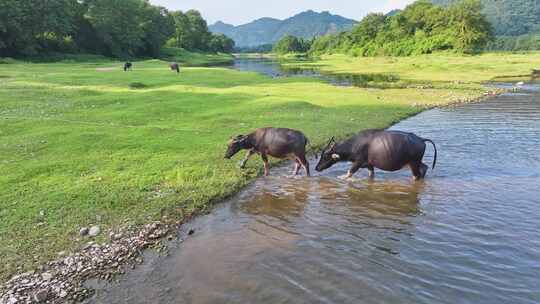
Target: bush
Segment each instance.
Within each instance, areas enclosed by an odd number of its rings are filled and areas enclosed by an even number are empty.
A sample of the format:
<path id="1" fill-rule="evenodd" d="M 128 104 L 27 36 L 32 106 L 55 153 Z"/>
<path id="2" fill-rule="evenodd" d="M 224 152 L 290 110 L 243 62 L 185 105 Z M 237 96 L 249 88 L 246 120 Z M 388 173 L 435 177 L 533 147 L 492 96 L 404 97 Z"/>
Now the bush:
<path id="1" fill-rule="evenodd" d="M 139 82 L 133 82 L 128 85 L 131 89 L 143 89 L 149 87 L 143 83 Z"/>
<path id="2" fill-rule="evenodd" d="M 0 58 L 0 64 L 12 64 L 17 63 L 17 60 L 14 59 L 9 57 L 3 57 L 5 58 Z"/>

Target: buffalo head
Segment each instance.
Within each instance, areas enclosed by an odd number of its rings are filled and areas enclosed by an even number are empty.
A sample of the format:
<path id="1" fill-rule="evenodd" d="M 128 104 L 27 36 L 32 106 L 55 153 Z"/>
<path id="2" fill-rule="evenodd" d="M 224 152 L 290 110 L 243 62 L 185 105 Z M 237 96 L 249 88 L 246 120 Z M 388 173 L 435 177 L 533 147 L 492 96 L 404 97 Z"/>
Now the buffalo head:
<path id="1" fill-rule="evenodd" d="M 232 158 L 232 157 L 242 149 L 246 149 L 248 136 L 244 135 L 239 135 L 235 137 L 230 139 L 227 150 L 225 154 L 225 158 L 228 159 Z"/>
<path id="2" fill-rule="evenodd" d="M 327 145 L 325 149 L 321 152 L 321 156 L 319 161 L 315 169 L 319 172 L 323 171 L 329 168 L 335 164 L 340 161 L 340 155 L 335 151 L 336 143 L 334 139 L 334 137 L 332 137 L 332 138 Z"/>

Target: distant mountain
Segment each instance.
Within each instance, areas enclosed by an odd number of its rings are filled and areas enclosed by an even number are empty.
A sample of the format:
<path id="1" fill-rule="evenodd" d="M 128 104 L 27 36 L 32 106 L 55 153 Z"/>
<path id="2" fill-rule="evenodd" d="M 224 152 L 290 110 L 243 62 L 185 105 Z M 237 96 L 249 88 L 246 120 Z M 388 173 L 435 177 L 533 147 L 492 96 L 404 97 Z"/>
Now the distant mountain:
<path id="1" fill-rule="evenodd" d="M 512 36 L 522 35 L 540 31 L 540 0 L 480 0 L 484 6 L 484 13 L 494 28 L 497 35 Z M 447 5 L 457 1 L 458 0 L 433 0 L 433 3 L 441 5 Z"/>
<path id="2" fill-rule="evenodd" d="M 303 38 L 310 38 L 326 34 L 340 32 L 350 29 L 357 21 L 349 19 L 337 15 L 333 15 L 328 12 L 323 12 L 319 13 L 309 10 L 284 20 L 269 18 L 265 18 L 259 19 L 244 25 L 235 26 L 221 22 L 220 21 L 210 26 L 209 30 L 214 33 L 221 33 L 233 39 L 238 47 L 250 47 L 277 42 L 286 35 L 292 35 Z"/>
<path id="3" fill-rule="evenodd" d="M 385 15 L 388 16 L 390 16 L 388 17 L 394 16 L 402 12 L 403 11 L 399 9 L 396 9 L 392 10 Z"/>

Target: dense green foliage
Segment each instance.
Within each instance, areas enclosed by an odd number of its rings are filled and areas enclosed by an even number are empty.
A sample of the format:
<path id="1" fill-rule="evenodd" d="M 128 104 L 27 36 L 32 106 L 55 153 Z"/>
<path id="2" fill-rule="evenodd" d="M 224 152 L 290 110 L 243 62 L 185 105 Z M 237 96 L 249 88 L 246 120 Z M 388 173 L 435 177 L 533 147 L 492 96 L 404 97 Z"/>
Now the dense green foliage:
<path id="1" fill-rule="evenodd" d="M 488 20 L 493 26 L 496 35 L 505 36 L 520 36 L 540 32 L 540 4 L 538 0 L 481 0 L 483 7 L 483 12 L 486 16 Z M 448 5 L 456 2 L 458 0 L 433 0 L 434 3 L 444 5 Z"/>
<path id="2" fill-rule="evenodd" d="M 296 37 L 291 35 L 287 35 L 275 44 L 272 51 L 278 54 L 297 53 L 304 53 L 310 50 L 311 45 L 311 41 L 306 39 Z"/>
<path id="3" fill-rule="evenodd" d="M 22 0 L 0 0 L 0 57 L 40 56 L 53 53 L 72 53 L 83 52 L 118 57 L 158 57 L 165 42 L 170 39 L 175 39 L 176 46 L 191 50 L 221 52 L 230 52 L 234 46 L 232 40 L 220 35 L 212 35 L 208 30 L 206 22 L 197 11 L 179 12 L 169 12 L 165 8 L 151 5 L 148 0 L 52 0 L 44 1 Z"/>
<path id="4" fill-rule="evenodd" d="M 234 41 L 222 34 L 214 34 L 210 33 L 207 24 L 198 11 L 194 10 L 190 10 L 185 13 L 179 11 L 171 13 L 174 20 L 175 30 L 173 38 L 167 43 L 168 45 L 189 50 L 211 51 L 218 52 L 231 52 L 234 47 Z"/>
<path id="5" fill-rule="evenodd" d="M 512 36 L 498 36 L 495 40 L 491 42 L 487 45 L 486 49 L 492 51 L 525 51 L 540 50 L 540 34 L 528 34 L 530 35 Z"/>
<path id="6" fill-rule="evenodd" d="M 446 7 L 437 6 L 426 0 L 420 0 L 408 6 L 402 11 L 392 15 L 370 14 L 350 31 L 337 34 L 320 37 L 313 42 L 310 52 L 314 54 L 329 53 L 350 53 L 357 56 L 405 56 L 431 53 L 435 51 L 450 50 L 460 53 L 471 53 L 481 50 L 492 39 L 491 26 L 481 12 L 481 5 L 479 0 L 463 0 Z"/>
<path id="7" fill-rule="evenodd" d="M 340 32 L 351 28 L 356 22 L 356 21 L 325 12 L 319 13 L 312 11 L 306 11 L 284 20 L 280 20 L 271 18 L 264 18 L 256 20 L 250 23 L 238 26 L 218 22 L 210 27 L 211 32 L 224 34 L 233 39 L 238 47 L 243 48 L 275 43 L 285 36 L 290 35 L 306 39 L 310 39 L 316 36 Z"/>

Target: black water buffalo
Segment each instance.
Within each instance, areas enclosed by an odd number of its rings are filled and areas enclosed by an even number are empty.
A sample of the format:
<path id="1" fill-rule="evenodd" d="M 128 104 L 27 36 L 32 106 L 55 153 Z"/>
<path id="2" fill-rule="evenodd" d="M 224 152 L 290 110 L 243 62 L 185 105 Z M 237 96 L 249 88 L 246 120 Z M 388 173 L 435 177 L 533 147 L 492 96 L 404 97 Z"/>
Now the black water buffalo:
<path id="1" fill-rule="evenodd" d="M 295 168 L 293 174 L 297 175 L 302 165 L 306 171 L 307 176 L 310 176 L 309 164 L 306 158 L 306 146 L 309 142 L 305 135 L 299 131 L 283 128 L 260 128 L 247 135 L 239 135 L 230 140 L 225 156 L 225 158 L 229 159 L 241 150 L 248 150 L 246 155 L 241 164 L 241 168 L 244 168 L 249 158 L 256 153 L 260 154 L 264 163 L 265 176 L 269 176 L 269 171 L 268 156 L 282 159 L 289 158 L 295 160 Z"/>
<path id="2" fill-rule="evenodd" d="M 124 71 L 130 71 L 132 70 L 132 66 L 133 66 L 131 62 L 126 62 L 124 65 Z"/>
<path id="3" fill-rule="evenodd" d="M 180 73 L 180 67 L 178 63 L 171 63 L 169 66 L 172 71 L 177 71 L 175 72 Z"/>
<path id="4" fill-rule="evenodd" d="M 415 179 L 420 179 L 424 178 L 427 172 L 428 168 L 422 161 L 426 147 L 426 142 L 431 143 L 435 150 L 434 159 L 432 167 L 434 169 L 436 164 L 437 156 L 437 150 L 433 141 L 419 137 L 416 134 L 397 131 L 375 130 L 366 130 L 356 135 L 341 143 L 336 143 L 332 138 L 322 153 L 320 160 L 315 169 L 320 172 L 330 167 L 336 163 L 345 161 L 352 162 L 352 166 L 345 178 L 350 178 L 361 168 L 367 168 L 369 171 L 369 177 L 374 178 L 374 167 L 386 171 L 397 171 L 409 165 Z"/>

